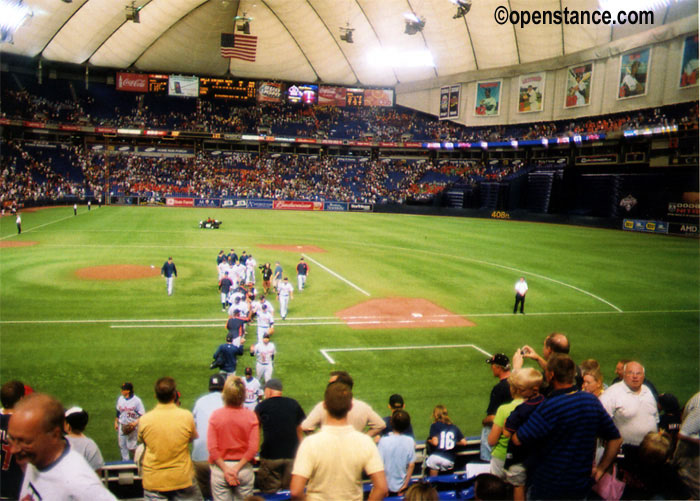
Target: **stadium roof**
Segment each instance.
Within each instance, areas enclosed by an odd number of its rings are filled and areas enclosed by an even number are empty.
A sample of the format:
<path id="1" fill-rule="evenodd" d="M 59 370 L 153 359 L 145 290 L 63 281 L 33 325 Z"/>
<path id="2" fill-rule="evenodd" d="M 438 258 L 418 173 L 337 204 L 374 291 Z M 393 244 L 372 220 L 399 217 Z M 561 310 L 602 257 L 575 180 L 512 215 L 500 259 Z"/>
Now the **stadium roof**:
<path id="1" fill-rule="evenodd" d="M 671 4 L 655 11 L 654 25 L 530 25 L 523 28 L 509 24 L 499 25 L 494 21 L 494 10 L 502 4 L 513 10 L 597 10 L 599 0 L 473 0 L 473 6 L 465 17 L 453 18 L 458 7 L 449 0 L 137 0 L 134 4 L 139 11 L 139 24 L 126 20 L 125 12 L 132 4 L 130 0 L 24 0 L 34 13 L 15 33 L 13 43 L 0 43 L 0 51 L 65 62 L 143 71 L 223 76 L 229 74 L 237 77 L 372 86 L 394 86 L 400 83 L 427 81 L 479 70 L 487 70 L 557 58 L 593 48 L 685 19 L 698 17 L 698 0 L 666 0 Z M 234 31 L 234 16 L 250 16 L 250 34 L 257 37 L 255 62 L 222 58 L 220 52 L 221 33 Z M 397 49 L 401 53 L 428 49 L 435 66 L 403 68 L 372 64 L 367 55 L 381 49 Z M 425 19 L 424 30 L 413 35 L 404 34 L 404 14 L 411 11 Z M 342 42 L 340 27 L 353 27 L 353 43 Z M 18 0 L 0 0 L 1 4 Z"/>

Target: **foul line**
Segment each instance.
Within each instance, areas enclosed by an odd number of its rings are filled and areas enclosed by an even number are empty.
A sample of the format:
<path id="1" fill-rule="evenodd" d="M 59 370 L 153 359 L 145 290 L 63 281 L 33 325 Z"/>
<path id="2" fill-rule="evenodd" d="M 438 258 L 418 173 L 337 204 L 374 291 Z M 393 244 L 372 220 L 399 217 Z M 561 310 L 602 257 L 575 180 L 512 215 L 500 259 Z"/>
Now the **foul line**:
<path id="1" fill-rule="evenodd" d="M 349 285 L 365 295 L 369 297 L 370 294 L 351 282 L 328 268 L 312 258 L 305 254 L 302 254 L 302 256 L 312 262 L 326 271 L 337 278 Z"/>
<path id="2" fill-rule="evenodd" d="M 332 364 L 336 363 L 333 358 L 328 354 L 331 352 L 346 352 L 369 351 L 381 351 L 404 350 L 438 349 L 455 348 L 471 348 L 480 352 L 489 357 L 492 355 L 474 344 L 453 344 L 451 345 L 431 345 L 409 346 L 379 347 L 338 348 L 320 349 L 320 353 Z"/>
<path id="3" fill-rule="evenodd" d="M 22 234 L 30 232 L 42 227 L 56 223 L 77 216 L 68 216 L 54 221 L 35 226 L 25 230 L 23 228 L 22 233 Z M 7 235 L 3 237 L 0 237 L 0 240 L 2 240 L 20 235 L 10 234 L 12 235 Z"/>

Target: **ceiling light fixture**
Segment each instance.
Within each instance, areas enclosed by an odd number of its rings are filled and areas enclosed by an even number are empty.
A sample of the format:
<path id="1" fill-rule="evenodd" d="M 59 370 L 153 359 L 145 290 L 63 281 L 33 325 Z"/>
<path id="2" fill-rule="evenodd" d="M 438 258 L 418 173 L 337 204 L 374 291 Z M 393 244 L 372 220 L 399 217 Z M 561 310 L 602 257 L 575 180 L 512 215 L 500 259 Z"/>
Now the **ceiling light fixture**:
<path id="1" fill-rule="evenodd" d="M 31 8 L 24 4 L 23 0 L 0 0 L 0 43 L 4 42 L 13 43 L 13 36 L 17 29 L 29 18 L 33 17 L 33 12 Z"/>
<path id="2" fill-rule="evenodd" d="M 346 27 L 340 27 L 340 39 L 341 41 L 345 41 L 347 43 L 354 43 L 353 36 L 353 34 L 354 28 L 349 27 L 351 26 L 347 22 Z"/>
<path id="3" fill-rule="evenodd" d="M 250 34 L 250 22 L 253 21 L 253 17 L 248 17 L 244 11 L 243 16 L 236 16 L 234 19 L 234 23 L 237 31 L 241 31 L 245 34 Z"/>
<path id="4" fill-rule="evenodd" d="M 457 12 L 453 15 L 453 19 L 457 19 L 465 16 L 470 11 L 472 4 L 472 0 L 450 0 L 453 4 L 457 5 Z"/>
<path id="5" fill-rule="evenodd" d="M 136 24 L 140 23 L 140 11 L 143 7 L 136 7 L 134 2 L 132 1 L 131 6 L 127 5 L 125 8 L 126 21 L 131 21 Z"/>
<path id="6" fill-rule="evenodd" d="M 404 33 L 410 35 L 414 35 L 422 31 L 425 26 L 426 22 L 425 18 L 421 17 L 419 18 L 415 13 L 412 12 L 408 13 L 404 13 L 405 21 L 405 29 Z"/>

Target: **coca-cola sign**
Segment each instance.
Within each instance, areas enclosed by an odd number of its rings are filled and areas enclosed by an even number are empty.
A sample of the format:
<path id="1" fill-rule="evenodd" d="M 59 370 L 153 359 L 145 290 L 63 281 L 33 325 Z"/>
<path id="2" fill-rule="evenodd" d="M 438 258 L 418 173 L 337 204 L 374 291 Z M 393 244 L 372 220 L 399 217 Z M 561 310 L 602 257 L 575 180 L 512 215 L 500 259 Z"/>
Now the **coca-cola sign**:
<path id="1" fill-rule="evenodd" d="M 116 89 L 120 91 L 143 92 L 148 92 L 148 75 L 132 73 L 121 73 L 121 72 L 117 74 L 117 78 Z"/>

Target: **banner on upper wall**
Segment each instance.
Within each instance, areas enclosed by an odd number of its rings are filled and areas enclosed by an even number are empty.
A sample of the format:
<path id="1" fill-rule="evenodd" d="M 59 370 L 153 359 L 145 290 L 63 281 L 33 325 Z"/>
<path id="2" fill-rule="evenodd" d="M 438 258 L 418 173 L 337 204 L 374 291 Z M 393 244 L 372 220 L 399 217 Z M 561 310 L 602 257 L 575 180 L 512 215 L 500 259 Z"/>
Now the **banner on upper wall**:
<path id="1" fill-rule="evenodd" d="M 637 50 L 620 56 L 619 86 L 617 95 L 617 99 L 627 99 L 646 95 L 649 80 L 649 76 L 651 55 L 651 48 L 644 48 L 646 49 Z"/>
<path id="2" fill-rule="evenodd" d="M 476 87 L 475 107 L 474 112 L 475 116 L 498 116 L 500 113 L 500 108 L 502 81 L 500 80 L 495 80 L 491 81 L 485 81 L 477 82 Z"/>
<path id="3" fill-rule="evenodd" d="M 340 107 L 345 106 L 346 100 L 346 87 L 325 86 L 323 85 L 319 87 L 318 104 L 322 106 L 336 106 Z"/>
<path id="4" fill-rule="evenodd" d="M 121 91 L 137 92 L 146 93 L 149 89 L 149 78 L 147 74 L 128 73 L 118 72 L 116 82 L 116 90 Z"/>
<path id="5" fill-rule="evenodd" d="M 679 83 L 680 88 L 684 88 L 698 85 L 698 60 L 699 56 L 698 39 L 698 34 L 697 34 L 686 37 L 684 41 L 681 62 L 681 73 Z"/>
<path id="6" fill-rule="evenodd" d="M 449 85 L 444 87 L 441 87 L 440 92 L 440 97 L 439 118 L 444 119 L 448 118 L 449 112 L 449 107 L 450 89 Z"/>
<path id="7" fill-rule="evenodd" d="M 364 106 L 379 107 L 391 107 L 394 103 L 394 89 L 364 89 Z"/>
<path id="8" fill-rule="evenodd" d="M 265 82 L 260 82 L 258 89 L 257 98 L 258 102 L 273 102 L 278 103 L 282 102 L 282 95 L 283 95 L 281 83 Z"/>
<path id="9" fill-rule="evenodd" d="M 591 89 L 593 69 L 593 63 L 585 63 L 587 64 L 572 66 L 567 69 L 567 79 L 564 108 L 574 108 L 586 106 L 590 104 Z"/>
<path id="10" fill-rule="evenodd" d="M 541 112 L 543 109 L 546 72 L 519 76 L 518 85 L 518 113 Z"/>
<path id="11" fill-rule="evenodd" d="M 454 85 L 450 87 L 449 100 L 449 110 L 448 112 L 449 118 L 459 118 L 460 103 L 461 89 L 461 85 Z"/>

